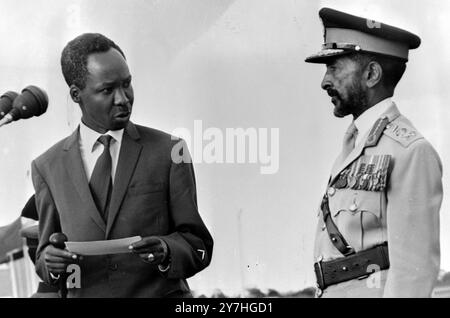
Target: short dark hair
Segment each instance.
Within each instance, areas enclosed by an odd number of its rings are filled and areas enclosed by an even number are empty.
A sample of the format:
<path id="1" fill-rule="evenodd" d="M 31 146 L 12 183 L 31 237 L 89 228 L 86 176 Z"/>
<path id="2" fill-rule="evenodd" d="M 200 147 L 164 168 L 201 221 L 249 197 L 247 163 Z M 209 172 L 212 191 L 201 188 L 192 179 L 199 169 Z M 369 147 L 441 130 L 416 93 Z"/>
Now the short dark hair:
<path id="1" fill-rule="evenodd" d="M 382 83 L 385 88 L 394 90 L 395 88 L 402 77 L 406 69 L 406 61 L 402 59 L 385 55 L 369 53 L 364 52 L 362 53 L 354 53 L 349 56 L 352 60 L 359 64 L 361 67 L 365 67 L 369 63 L 373 61 L 378 62 L 383 70 Z"/>
<path id="2" fill-rule="evenodd" d="M 86 78 L 88 73 L 87 66 L 87 61 L 90 54 L 106 52 L 113 48 L 120 52 L 121 55 L 126 59 L 124 54 L 118 45 L 104 35 L 97 33 L 85 33 L 68 42 L 68 43 L 63 50 L 61 56 L 61 63 L 62 71 L 65 81 L 69 86 L 74 85 L 81 89 L 84 89 L 86 84 Z"/>

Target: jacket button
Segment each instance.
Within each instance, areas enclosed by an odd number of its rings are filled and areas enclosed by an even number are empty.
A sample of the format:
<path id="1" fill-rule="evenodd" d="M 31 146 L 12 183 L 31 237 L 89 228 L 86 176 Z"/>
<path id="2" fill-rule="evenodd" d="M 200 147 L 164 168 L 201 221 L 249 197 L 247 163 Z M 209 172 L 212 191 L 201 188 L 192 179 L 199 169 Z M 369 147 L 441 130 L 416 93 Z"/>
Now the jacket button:
<path id="1" fill-rule="evenodd" d="M 336 190 L 334 187 L 330 187 L 327 192 L 329 196 L 333 196 L 335 194 Z"/>
<path id="2" fill-rule="evenodd" d="M 358 207 L 355 203 L 353 204 L 349 207 L 349 209 L 352 213 L 353 212 L 357 211 Z"/>

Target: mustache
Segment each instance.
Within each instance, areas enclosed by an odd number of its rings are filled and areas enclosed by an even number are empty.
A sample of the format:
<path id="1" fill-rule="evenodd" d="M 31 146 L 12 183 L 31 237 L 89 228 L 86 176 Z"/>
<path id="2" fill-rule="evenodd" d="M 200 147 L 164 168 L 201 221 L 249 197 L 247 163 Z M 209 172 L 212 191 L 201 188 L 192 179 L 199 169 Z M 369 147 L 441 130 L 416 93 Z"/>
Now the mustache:
<path id="1" fill-rule="evenodd" d="M 119 109 L 119 111 L 131 111 L 132 107 L 132 104 L 128 102 L 128 103 L 117 105 L 113 106 L 117 109 Z"/>
<path id="2" fill-rule="evenodd" d="M 337 90 L 330 88 L 327 89 L 327 94 L 331 97 L 336 97 L 340 98 L 340 96 Z"/>

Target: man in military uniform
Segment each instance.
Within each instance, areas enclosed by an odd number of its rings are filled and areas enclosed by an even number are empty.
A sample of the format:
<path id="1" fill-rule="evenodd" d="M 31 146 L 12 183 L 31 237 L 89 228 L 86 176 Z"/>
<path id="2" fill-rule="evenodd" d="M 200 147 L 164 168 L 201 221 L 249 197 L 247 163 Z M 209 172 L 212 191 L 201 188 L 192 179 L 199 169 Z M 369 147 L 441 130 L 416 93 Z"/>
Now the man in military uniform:
<path id="1" fill-rule="evenodd" d="M 399 111 L 392 99 L 396 85 L 404 74 L 409 51 L 420 46 L 421 38 L 409 32 L 381 23 L 365 19 L 324 7 L 319 13 L 325 27 L 324 44 L 321 52 L 307 58 L 305 62 L 326 64 L 327 69 L 321 85 L 331 98 L 336 118 L 352 115 L 353 120 L 344 137 L 342 152 L 335 161 L 327 188 L 319 210 L 319 220 L 315 240 L 315 262 L 314 267 L 317 279 L 319 297 L 430 297 L 440 266 L 439 225 L 439 212 L 442 200 L 442 166 L 438 155 L 430 144 Z"/>

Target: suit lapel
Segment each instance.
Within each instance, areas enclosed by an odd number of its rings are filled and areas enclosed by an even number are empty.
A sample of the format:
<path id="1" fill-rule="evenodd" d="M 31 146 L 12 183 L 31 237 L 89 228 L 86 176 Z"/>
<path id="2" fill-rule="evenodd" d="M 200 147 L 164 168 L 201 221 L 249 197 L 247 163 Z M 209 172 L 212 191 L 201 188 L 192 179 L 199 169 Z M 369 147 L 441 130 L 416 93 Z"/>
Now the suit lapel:
<path id="1" fill-rule="evenodd" d="M 96 224 L 104 231 L 106 231 L 106 225 L 99 213 L 96 207 L 91 194 L 85 170 L 83 164 L 79 147 L 79 127 L 67 140 L 64 146 L 64 164 L 72 182 L 74 185 L 85 207 L 85 209 Z"/>
<path id="2" fill-rule="evenodd" d="M 349 165 L 361 155 L 365 148 L 375 146 L 376 143 L 371 142 L 367 139 L 372 139 L 374 132 L 376 132 L 375 126 L 379 123 L 379 119 L 371 129 L 370 133 L 366 134 L 360 142 L 348 156 L 340 163 L 335 163 L 332 171 L 331 178 L 329 184 L 333 183 L 338 175 Z M 387 118 L 386 124 L 391 122 L 399 116 L 400 116 L 400 113 L 394 102 L 380 117 L 380 119 Z M 381 130 L 381 134 L 383 133 Z"/>
<path id="3" fill-rule="evenodd" d="M 135 126 L 130 121 L 124 133 L 121 146 L 113 189 L 109 209 L 106 233 L 106 239 L 108 237 L 118 213 L 128 187 L 128 185 L 134 172 L 143 146 L 138 141 L 140 138 Z"/>

